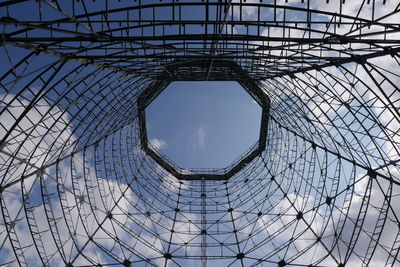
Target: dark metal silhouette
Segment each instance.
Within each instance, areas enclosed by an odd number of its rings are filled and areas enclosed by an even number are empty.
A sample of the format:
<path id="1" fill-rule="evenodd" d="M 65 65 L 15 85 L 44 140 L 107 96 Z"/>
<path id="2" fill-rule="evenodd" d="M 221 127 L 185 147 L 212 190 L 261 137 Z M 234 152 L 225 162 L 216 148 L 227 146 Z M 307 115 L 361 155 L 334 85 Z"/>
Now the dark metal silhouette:
<path id="1" fill-rule="evenodd" d="M 11 266 L 367 266 L 400 266 L 400 110 L 400 3 L 396 1 L 375 0 L 351 1 L 206 0 L 70 1 L 43 0 L 33 1 L 12 0 L 0 2 L 0 143 L 0 265 Z M 170 80 L 237 80 L 257 85 L 270 103 L 264 149 L 226 180 L 209 179 L 179 180 L 143 149 L 141 145 L 138 98 L 153 85 L 157 91 Z M 236 65 L 241 72 L 231 70 Z"/>
<path id="2" fill-rule="evenodd" d="M 256 82 L 249 78 L 245 72 L 236 64 L 230 61 L 198 61 L 189 59 L 190 64 L 184 63 L 175 63 L 173 69 L 169 68 L 161 75 L 162 77 L 148 87 L 144 89 L 138 98 L 138 115 L 140 131 L 140 142 L 143 150 L 149 155 L 161 166 L 176 178 L 186 180 L 201 180 L 204 178 L 208 180 L 226 180 L 237 173 L 265 150 L 268 124 L 268 117 L 270 101 Z M 202 69 L 203 78 L 199 76 L 195 79 L 204 80 L 236 80 L 242 87 L 261 107 L 261 117 L 259 138 L 257 142 L 231 163 L 227 166 L 223 168 L 207 169 L 185 169 L 180 167 L 148 142 L 146 124 L 145 109 L 172 81 L 194 79 L 186 75 L 188 66 L 191 73 L 200 73 L 192 69 Z M 169 74 L 172 74 L 172 78 L 168 78 Z"/>

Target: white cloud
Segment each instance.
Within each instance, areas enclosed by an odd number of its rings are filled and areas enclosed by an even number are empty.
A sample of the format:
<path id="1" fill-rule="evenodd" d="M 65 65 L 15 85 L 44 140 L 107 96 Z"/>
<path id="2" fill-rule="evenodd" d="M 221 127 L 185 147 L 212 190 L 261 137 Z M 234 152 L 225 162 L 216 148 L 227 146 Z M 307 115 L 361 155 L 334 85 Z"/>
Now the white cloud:
<path id="1" fill-rule="evenodd" d="M 248 0 L 247 3 L 248 5 L 243 6 L 242 9 L 242 19 L 245 20 L 249 20 L 247 19 L 253 20 L 257 18 L 257 6 L 253 6 L 250 4 L 255 4 L 259 3 L 259 0 Z M 230 7 L 233 8 L 233 14 L 234 18 L 239 19 L 240 17 L 240 7 Z M 236 0 L 234 0 L 233 3 L 239 3 L 242 1 Z"/>
<path id="2" fill-rule="evenodd" d="M 195 134 L 195 138 L 194 142 L 195 148 L 197 148 L 204 149 L 205 145 L 206 131 L 204 126 L 199 126 L 196 130 Z"/>
<path id="3" fill-rule="evenodd" d="M 167 142 L 165 140 L 156 138 L 152 138 L 154 139 L 150 139 L 149 141 L 152 147 L 153 147 L 157 150 L 161 150 L 167 147 Z"/>
<path id="4" fill-rule="evenodd" d="M 21 116 L 26 108 L 29 106 L 30 102 L 21 97 L 16 98 L 12 93 L 7 95 L 0 95 L 3 102 L 9 105 L 0 106 L 8 111 L 1 114 L 0 136 L 7 132 L 11 133 L 4 145 L 0 150 L 0 176 L 3 175 L 2 179 L 3 183 L 10 183 L 18 179 L 22 176 L 40 169 L 45 162 L 45 160 L 49 160 L 67 149 L 71 148 L 76 139 L 71 130 L 69 120 L 69 114 L 61 109 L 56 105 L 52 106 L 47 103 L 43 100 L 39 100 L 20 121 L 14 128 L 12 128 L 17 118 Z M 9 165 L 10 169 L 7 169 Z"/>

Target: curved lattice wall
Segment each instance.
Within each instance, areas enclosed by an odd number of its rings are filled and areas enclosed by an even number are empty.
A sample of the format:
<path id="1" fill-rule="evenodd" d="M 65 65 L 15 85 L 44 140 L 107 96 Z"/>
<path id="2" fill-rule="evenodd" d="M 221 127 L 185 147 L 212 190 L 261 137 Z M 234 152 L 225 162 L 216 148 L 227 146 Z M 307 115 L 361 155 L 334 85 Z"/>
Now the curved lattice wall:
<path id="1" fill-rule="evenodd" d="M 15 1 L 0 2 L 1 45 L 0 88 L 0 193 L 1 201 L 0 236 L 0 265 L 11 266 L 153 266 L 400 266 L 400 156 L 400 53 L 400 3 L 396 1 L 257 1 L 178 0 L 150 1 L 49 1 Z M 237 80 L 224 65 L 212 64 L 217 61 L 235 61 L 271 100 L 265 150 L 228 180 L 208 180 L 180 181 L 160 166 L 140 146 L 137 99 L 144 89 L 164 80 Z"/>

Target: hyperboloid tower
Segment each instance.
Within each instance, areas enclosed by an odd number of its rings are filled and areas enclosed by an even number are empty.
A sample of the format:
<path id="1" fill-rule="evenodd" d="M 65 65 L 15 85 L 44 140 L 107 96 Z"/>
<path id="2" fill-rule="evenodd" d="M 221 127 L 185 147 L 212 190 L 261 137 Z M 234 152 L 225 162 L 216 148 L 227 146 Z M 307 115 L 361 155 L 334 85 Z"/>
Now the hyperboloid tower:
<path id="1" fill-rule="evenodd" d="M 69 0 L 5 0 L 0 2 L 0 207 L 0 266 L 7 266 L 313 266 L 400 266 L 400 2 L 396 0 L 235 0 Z M 176 165 L 147 137 L 146 109 L 168 85 L 180 81 L 236 81 L 262 109 L 259 140 L 224 169 L 191 169 Z"/>

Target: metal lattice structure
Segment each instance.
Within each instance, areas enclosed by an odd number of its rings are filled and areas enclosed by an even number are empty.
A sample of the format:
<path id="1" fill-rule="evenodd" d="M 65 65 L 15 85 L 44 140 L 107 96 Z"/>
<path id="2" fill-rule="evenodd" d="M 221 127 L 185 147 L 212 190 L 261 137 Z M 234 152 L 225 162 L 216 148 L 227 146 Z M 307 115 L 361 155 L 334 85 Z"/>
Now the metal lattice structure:
<path id="1" fill-rule="evenodd" d="M 396 0 L 325 1 L 297 0 L 226 1 L 218 0 L 109 1 L 10 0 L 0 2 L 0 102 L 0 206 L 0 266 L 351 266 L 400 266 L 400 22 L 400 2 Z M 145 152 L 141 145 L 137 99 L 146 89 L 166 80 L 230 80 L 243 81 L 244 77 L 230 72 L 228 61 L 239 65 L 245 75 L 260 87 L 270 101 L 266 147 L 261 153 L 228 180 L 178 180 Z"/>
<path id="2" fill-rule="evenodd" d="M 163 153 L 152 145 L 148 140 L 147 135 L 146 118 L 145 111 L 149 104 L 173 81 L 191 79 L 190 76 L 180 75 L 182 68 L 187 68 L 187 63 L 179 64 L 175 63 L 173 69 L 169 68 L 168 72 L 173 74 L 171 79 L 166 78 L 167 74 L 162 74 L 160 79 L 155 83 L 144 89 L 137 99 L 138 115 L 138 120 L 140 131 L 140 140 L 141 146 L 145 153 L 154 159 L 156 163 L 166 170 L 176 178 L 180 180 L 200 180 L 204 178 L 206 180 L 227 180 L 237 173 L 263 152 L 266 147 L 266 139 L 268 127 L 268 119 L 270 103 L 269 98 L 254 80 L 252 80 L 236 63 L 229 61 L 218 61 L 214 59 L 213 61 L 203 62 L 191 61 L 189 65 L 199 67 L 208 66 L 212 65 L 210 71 L 204 72 L 209 77 L 202 77 L 205 81 L 226 79 L 238 81 L 241 87 L 245 91 L 252 97 L 253 101 L 260 105 L 261 109 L 261 117 L 259 138 L 256 143 L 249 148 L 230 164 L 224 168 L 190 169 L 180 167 Z M 221 73 L 231 75 L 227 77 L 222 77 L 219 75 L 209 75 L 210 72 L 214 72 L 214 68 L 225 67 Z"/>

